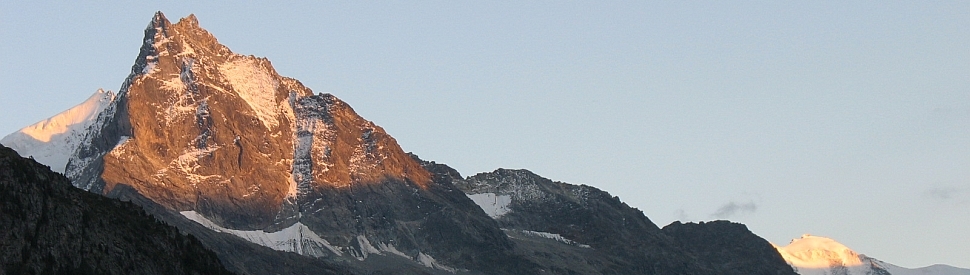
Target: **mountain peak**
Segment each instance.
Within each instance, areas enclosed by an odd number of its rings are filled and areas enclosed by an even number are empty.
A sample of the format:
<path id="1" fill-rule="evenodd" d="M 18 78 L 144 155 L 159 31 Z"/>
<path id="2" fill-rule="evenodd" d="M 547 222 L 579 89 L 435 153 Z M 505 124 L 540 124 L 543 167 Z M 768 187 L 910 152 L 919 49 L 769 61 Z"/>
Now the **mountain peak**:
<path id="1" fill-rule="evenodd" d="M 151 21 L 150 27 L 151 26 L 162 26 L 170 24 L 170 22 L 169 21 L 161 11 L 156 11 L 156 12 Z"/>
<path id="2" fill-rule="evenodd" d="M 193 14 L 189 14 L 189 15 L 181 19 L 180 20 L 177 24 L 179 24 L 183 22 L 186 22 L 186 24 L 191 25 L 198 26 L 199 24 L 197 17 Z"/>
<path id="3" fill-rule="evenodd" d="M 33 157 L 38 161 L 50 166 L 53 171 L 64 173 L 69 157 L 79 145 L 87 127 L 95 123 L 99 114 L 115 100 L 115 93 L 99 89 L 85 101 L 51 117 L 21 129 L 4 137 L 0 142 L 14 149 L 22 155 Z"/>
<path id="4" fill-rule="evenodd" d="M 357 185 L 393 182 L 423 188 L 431 182 L 431 175 L 404 152 L 392 137 L 380 127 L 356 114 L 350 106 L 329 94 L 316 95 L 296 80 L 279 75 L 267 59 L 235 54 L 199 25 L 196 17 L 191 14 L 172 25 L 158 12 L 146 30 L 143 47 L 121 92 L 115 124 L 130 127 L 120 131 L 105 131 L 112 137 L 98 137 L 104 146 L 98 150 L 104 165 L 89 189 L 109 193 L 118 185 L 126 185 L 164 206 L 179 211 L 196 211 L 229 228 L 255 229 L 292 224 L 300 209 L 290 207 L 320 188 L 343 188 Z M 77 162 L 76 171 L 87 164 L 87 160 Z M 122 129 L 114 126 L 103 129 Z"/>
<path id="5" fill-rule="evenodd" d="M 914 275 L 918 274 L 927 275 L 970 275 L 970 270 L 944 265 L 936 265 L 913 269 L 901 267 L 878 260 L 856 252 L 844 245 L 830 238 L 807 234 L 803 234 L 800 238 L 794 239 L 786 246 L 782 247 L 772 244 L 787 263 L 796 269 L 801 275 L 832 275 L 836 274 L 851 275 L 871 274 Z"/>
<path id="6" fill-rule="evenodd" d="M 134 80 L 135 76 L 151 73 L 159 65 L 166 67 L 178 67 L 185 66 L 186 61 L 190 63 L 200 59 L 218 59 L 214 62 L 221 62 L 227 56 L 233 55 L 231 51 L 225 46 L 219 43 L 215 37 L 200 26 L 196 17 L 192 14 L 179 20 L 176 24 L 172 24 L 161 12 L 157 12 L 144 32 L 143 43 L 131 71 L 128 81 Z M 175 58 L 163 61 L 167 57 Z M 169 68 L 168 72 L 174 70 Z"/>
<path id="7" fill-rule="evenodd" d="M 858 254 L 844 245 L 830 238 L 804 234 L 800 238 L 792 240 L 787 246 L 781 247 L 776 246 L 783 258 L 788 262 L 797 267 L 808 268 L 820 268 L 829 267 L 833 262 L 840 263 L 845 266 L 854 266 L 863 265 Z"/>

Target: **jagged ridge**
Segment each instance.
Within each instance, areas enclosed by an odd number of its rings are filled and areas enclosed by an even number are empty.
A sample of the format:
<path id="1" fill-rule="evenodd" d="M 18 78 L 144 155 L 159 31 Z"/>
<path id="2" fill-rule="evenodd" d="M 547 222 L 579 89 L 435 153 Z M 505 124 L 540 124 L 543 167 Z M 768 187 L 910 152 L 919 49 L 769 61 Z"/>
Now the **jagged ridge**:
<path id="1" fill-rule="evenodd" d="M 661 230 L 640 211 L 623 203 L 616 197 L 594 187 L 552 181 L 525 170 L 501 169 L 464 178 L 455 170 L 442 164 L 425 161 L 426 168 L 453 182 L 486 210 L 494 210 L 490 213 L 507 232 L 520 237 L 519 245 L 530 247 L 533 259 L 556 273 L 672 274 L 794 274 L 768 242 L 750 232 L 743 225 L 718 222 L 703 224 L 673 224 Z M 554 247 L 520 238 L 535 235 L 556 240 L 573 248 Z M 560 258 L 576 258 L 562 263 Z M 576 261 L 588 263 L 577 266 Z M 699 238 L 707 241 L 698 243 Z"/>

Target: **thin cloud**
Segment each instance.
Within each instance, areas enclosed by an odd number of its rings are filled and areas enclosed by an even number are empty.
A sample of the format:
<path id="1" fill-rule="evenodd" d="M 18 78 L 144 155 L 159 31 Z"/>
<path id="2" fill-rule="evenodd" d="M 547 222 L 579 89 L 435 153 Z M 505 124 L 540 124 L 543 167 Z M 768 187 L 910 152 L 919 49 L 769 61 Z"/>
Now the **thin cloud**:
<path id="1" fill-rule="evenodd" d="M 754 202 L 740 203 L 735 202 L 731 201 L 718 208 L 719 209 L 710 216 L 721 219 L 723 218 L 727 218 L 743 213 L 752 213 L 756 211 L 758 207 Z"/>
<path id="2" fill-rule="evenodd" d="M 678 220 L 684 222 L 689 221 L 691 220 L 684 209 L 678 209 L 676 212 L 676 213 Z"/>
<path id="3" fill-rule="evenodd" d="M 958 188 L 950 186 L 943 187 L 935 187 L 928 190 L 923 193 L 929 198 L 941 201 L 948 201 L 956 198 L 961 194 L 962 190 Z"/>

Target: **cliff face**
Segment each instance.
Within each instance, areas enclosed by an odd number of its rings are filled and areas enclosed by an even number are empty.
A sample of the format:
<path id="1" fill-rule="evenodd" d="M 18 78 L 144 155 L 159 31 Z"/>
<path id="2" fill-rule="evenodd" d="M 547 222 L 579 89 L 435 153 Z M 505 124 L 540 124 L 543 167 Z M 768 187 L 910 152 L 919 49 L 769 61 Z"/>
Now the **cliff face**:
<path id="1" fill-rule="evenodd" d="M 0 145 L 0 229 L 0 274 L 228 274 L 214 253 L 205 249 L 195 238 L 180 234 L 176 228 L 161 223 L 134 205 L 83 191 L 72 186 L 67 178 L 32 160 L 21 158 L 15 151 Z"/>
<path id="2" fill-rule="evenodd" d="M 234 54 L 198 25 L 194 15 L 172 24 L 159 13 L 146 31 L 145 44 L 128 81 L 130 85 L 122 93 L 125 116 L 118 123 L 130 124 L 129 132 L 120 134 L 118 145 L 103 157 L 103 193 L 109 193 L 117 184 L 126 184 L 156 202 L 179 211 L 196 210 L 227 226 L 255 229 L 286 221 L 297 212 L 280 214 L 287 200 L 297 204 L 298 197 L 312 192 L 314 188 L 329 187 L 346 188 L 354 184 L 378 183 L 388 179 L 406 182 L 424 188 L 429 182 L 428 173 L 407 157 L 393 139 L 379 127 L 357 115 L 348 105 L 331 95 L 315 95 L 296 80 L 279 76 L 266 59 Z"/>

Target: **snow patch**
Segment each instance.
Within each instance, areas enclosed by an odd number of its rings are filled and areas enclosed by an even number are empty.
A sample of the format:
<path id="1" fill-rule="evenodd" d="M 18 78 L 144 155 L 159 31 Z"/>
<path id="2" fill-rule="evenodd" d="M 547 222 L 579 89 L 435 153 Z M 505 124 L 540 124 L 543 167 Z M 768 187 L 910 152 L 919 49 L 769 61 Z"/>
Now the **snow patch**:
<path id="1" fill-rule="evenodd" d="M 378 242 L 375 247 L 364 235 L 359 235 L 356 237 L 357 249 L 351 249 L 349 253 L 350 254 L 357 259 L 363 261 L 370 255 L 393 255 L 409 259 L 420 263 L 429 268 L 437 269 L 455 273 L 457 269 L 439 263 L 432 257 L 419 251 L 418 254 L 413 257 L 406 254 L 400 251 L 392 244 L 386 244 L 382 242 Z"/>
<path id="2" fill-rule="evenodd" d="M 359 260 L 362 260 L 366 258 L 368 254 L 381 254 L 381 251 L 376 248 L 370 244 L 369 240 L 365 236 L 359 235 L 356 238 L 359 248 L 360 255 L 358 257 Z"/>
<path id="3" fill-rule="evenodd" d="M 291 252 L 314 257 L 325 257 L 330 255 L 345 256 L 340 248 L 334 246 L 311 230 L 305 225 L 299 222 L 275 232 L 268 232 L 261 230 L 240 230 L 228 229 L 218 225 L 195 211 L 181 211 L 181 215 L 201 225 L 214 231 L 233 235 L 253 243 L 279 251 Z M 359 260 L 365 260 L 368 255 L 393 255 L 398 256 L 419 262 L 427 267 L 455 273 L 457 269 L 439 263 L 432 257 L 420 252 L 416 256 L 412 257 L 400 251 L 392 244 L 387 244 L 380 242 L 374 245 L 363 235 L 357 235 L 356 240 L 358 248 L 345 247 L 350 255 Z"/>
<path id="4" fill-rule="evenodd" d="M 121 136 L 118 143 L 113 148 L 109 153 L 110 154 L 116 157 L 120 157 L 121 156 L 126 152 L 126 148 L 124 147 L 130 139 L 130 136 Z"/>
<path id="5" fill-rule="evenodd" d="M 407 258 L 411 258 L 411 257 L 400 251 L 395 248 L 393 244 L 378 243 L 377 249 L 383 252 L 385 252 L 393 254 L 402 257 Z"/>
<path id="6" fill-rule="evenodd" d="M 115 148 L 123 146 L 130 138 L 130 136 L 121 136 L 118 143 L 116 144 Z"/>
<path id="7" fill-rule="evenodd" d="M 157 62 L 154 58 L 154 56 L 149 56 L 148 58 L 147 56 L 148 61 L 146 65 L 142 70 L 142 74 L 148 74 L 154 71 L 155 68 L 157 64 Z"/>
<path id="8" fill-rule="evenodd" d="M 524 235 L 531 236 L 540 237 L 554 240 L 565 244 L 577 246 L 583 248 L 590 248 L 589 245 L 579 243 L 561 236 L 561 235 L 553 233 L 524 230 L 520 230 Z"/>
<path id="9" fill-rule="evenodd" d="M 294 252 L 303 255 L 318 257 L 323 257 L 328 255 L 327 251 L 341 257 L 342 253 L 327 241 L 315 233 L 303 224 L 298 222 L 291 226 L 275 232 L 266 232 L 261 230 L 251 231 L 227 229 L 216 224 L 198 213 L 194 211 L 182 211 L 180 214 L 212 230 L 237 236 L 250 242 L 274 249 L 279 251 Z"/>
<path id="10" fill-rule="evenodd" d="M 279 105 L 276 101 L 276 91 L 279 84 L 267 70 L 258 66 L 254 59 L 242 57 L 219 66 L 220 72 L 243 100 L 255 111 L 258 119 L 268 128 L 276 127 L 278 125 L 277 116 Z"/>
<path id="11" fill-rule="evenodd" d="M 197 162 L 204 157 L 213 154 L 211 153 L 220 148 L 219 146 L 213 146 L 202 149 L 190 149 L 183 152 L 180 156 L 173 160 L 169 167 L 174 167 L 180 170 L 188 176 L 188 179 L 194 183 L 199 183 L 211 177 L 222 177 L 220 176 L 202 176 L 196 174 L 196 170 L 202 167 Z"/>
<path id="12" fill-rule="evenodd" d="M 511 202 L 511 195 L 500 195 L 493 193 L 481 193 L 479 194 L 467 194 L 465 195 L 478 205 L 492 218 L 498 218 L 506 214 L 511 210 L 508 207 Z"/>
<path id="13" fill-rule="evenodd" d="M 444 270 L 452 273 L 456 273 L 457 269 L 443 265 L 439 263 L 432 257 L 426 254 L 419 252 L 415 260 L 421 263 L 425 266 L 429 268 Z"/>
<path id="14" fill-rule="evenodd" d="M 291 171 L 292 176 L 297 185 L 298 192 L 305 192 L 309 191 L 314 174 L 324 174 L 334 166 L 334 161 L 330 160 L 331 144 L 336 138 L 335 131 L 330 130 L 330 126 L 324 115 L 329 107 L 326 102 L 319 97 L 313 96 L 298 98 L 295 92 L 291 92 L 288 103 L 294 114 L 293 132 L 294 150 Z"/>

